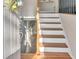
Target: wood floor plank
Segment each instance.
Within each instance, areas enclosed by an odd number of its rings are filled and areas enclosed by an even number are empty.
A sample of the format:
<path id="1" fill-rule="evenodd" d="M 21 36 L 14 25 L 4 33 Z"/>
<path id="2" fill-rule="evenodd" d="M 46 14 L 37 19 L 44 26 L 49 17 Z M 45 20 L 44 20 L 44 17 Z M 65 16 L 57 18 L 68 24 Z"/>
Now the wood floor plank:
<path id="1" fill-rule="evenodd" d="M 29 53 L 22 53 L 21 55 L 21 59 L 32 59 L 33 58 L 35 54 Z"/>

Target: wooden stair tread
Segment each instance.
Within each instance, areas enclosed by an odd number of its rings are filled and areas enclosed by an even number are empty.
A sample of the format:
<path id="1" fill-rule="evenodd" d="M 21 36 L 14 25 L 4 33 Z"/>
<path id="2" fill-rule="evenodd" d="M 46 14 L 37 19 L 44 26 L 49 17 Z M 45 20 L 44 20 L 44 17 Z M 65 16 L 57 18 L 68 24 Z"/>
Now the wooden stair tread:
<path id="1" fill-rule="evenodd" d="M 65 38 L 65 36 L 63 35 L 39 35 L 39 38 Z M 35 34 L 31 36 L 34 38 L 37 38 L 37 34 Z"/>
<path id="2" fill-rule="evenodd" d="M 50 14 L 55 13 L 57 12 L 50 12 L 46 11 L 48 12 L 40 11 L 40 13 Z"/>
<path id="3" fill-rule="evenodd" d="M 42 24 L 61 24 L 61 22 L 39 22 Z"/>
<path id="4" fill-rule="evenodd" d="M 53 53 L 49 52 L 45 52 L 43 58 L 46 59 L 72 59 L 68 53 L 64 52 L 51 52 Z"/>
<path id="5" fill-rule="evenodd" d="M 57 56 L 64 56 L 62 57 L 66 56 L 69 56 L 69 54 L 65 52 L 44 52 L 44 55 L 47 56 L 52 56 L 50 57 Z"/>
<path id="6" fill-rule="evenodd" d="M 50 18 L 48 19 L 52 18 L 56 18 L 57 19 L 61 17 L 41 17 L 39 18 L 45 18 L 47 19 Z"/>
<path id="7" fill-rule="evenodd" d="M 41 30 L 64 30 L 61 28 L 41 28 Z"/>
<path id="8" fill-rule="evenodd" d="M 41 45 L 39 46 L 44 47 L 52 47 L 50 48 L 55 47 L 66 48 L 68 48 L 68 46 L 64 43 L 41 43 Z"/>
<path id="9" fill-rule="evenodd" d="M 42 35 L 43 38 L 65 38 L 65 36 L 63 35 Z"/>

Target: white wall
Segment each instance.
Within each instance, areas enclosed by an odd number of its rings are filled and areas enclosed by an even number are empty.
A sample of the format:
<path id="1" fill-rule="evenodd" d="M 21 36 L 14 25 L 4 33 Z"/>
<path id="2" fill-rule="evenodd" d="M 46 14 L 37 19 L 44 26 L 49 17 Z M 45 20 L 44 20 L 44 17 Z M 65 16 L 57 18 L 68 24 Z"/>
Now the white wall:
<path id="1" fill-rule="evenodd" d="M 43 3 L 45 2 L 41 3 L 40 1 L 40 10 L 43 11 L 53 11 L 53 10 L 56 12 L 60 11 L 59 10 L 59 0 L 51 0 L 54 1 L 54 5 L 52 2 L 52 5 L 49 1 L 49 3 Z M 54 8 L 55 8 L 56 9 L 54 9 Z"/>
<path id="2" fill-rule="evenodd" d="M 23 2 L 23 6 L 21 10 L 21 15 L 24 16 L 35 16 L 36 12 L 36 0 L 22 0 Z"/>
<path id="3" fill-rule="evenodd" d="M 19 26 L 18 24 L 19 20 L 16 15 L 10 12 L 7 7 L 4 7 L 4 33 L 3 31 L 4 35 L 4 59 L 5 59 L 9 56 L 13 54 L 18 50 L 20 49 L 20 40 L 16 38 L 18 38 L 18 35 L 17 35 L 19 32 L 18 28 L 19 29 L 18 25 Z M 17 59 L 17 58 L 16 57 L 16 59 Z"/>
<path id="4" fill-rule="evenodd" d="M 20 50 L 17 51 L 13 54 L 7 57 L 6 59 L 21 59 Z"/>
<path id="5" fill-rule="evenodd" d="M 62 24 L 63 22 L 64 29 L 68 37 L 69 43 L 72 50 L 72 52 L 74 56 L 75 57 L 76 57 L 76 15 L 70 14 L 61 14 Z M 75 58 L 75 59 L 76 59 L 77 58 Z"/>

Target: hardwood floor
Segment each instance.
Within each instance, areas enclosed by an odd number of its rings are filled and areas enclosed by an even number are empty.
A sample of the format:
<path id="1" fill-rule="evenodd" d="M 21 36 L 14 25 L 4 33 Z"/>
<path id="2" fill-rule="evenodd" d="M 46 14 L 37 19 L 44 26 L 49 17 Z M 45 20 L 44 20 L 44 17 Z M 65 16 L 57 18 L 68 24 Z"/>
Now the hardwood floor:
<path id="1" fill-rule="evenodd" d="M 21 54 L 21 59 L 32 59 L 33 58 L 35 54 L 31 53 L 23 53 L 25 54 Z"/>

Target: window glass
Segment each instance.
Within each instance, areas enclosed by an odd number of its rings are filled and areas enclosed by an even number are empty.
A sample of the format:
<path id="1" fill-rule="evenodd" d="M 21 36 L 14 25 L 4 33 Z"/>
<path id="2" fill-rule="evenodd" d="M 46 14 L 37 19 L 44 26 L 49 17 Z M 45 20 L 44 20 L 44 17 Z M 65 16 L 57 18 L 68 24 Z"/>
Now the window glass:
<path id="1" fill-rule="evenodd" d="M 59 12 L 61 13 L 65 13 L 76 14 L 76 0 L 60 0 L 59 3 Z"/>

